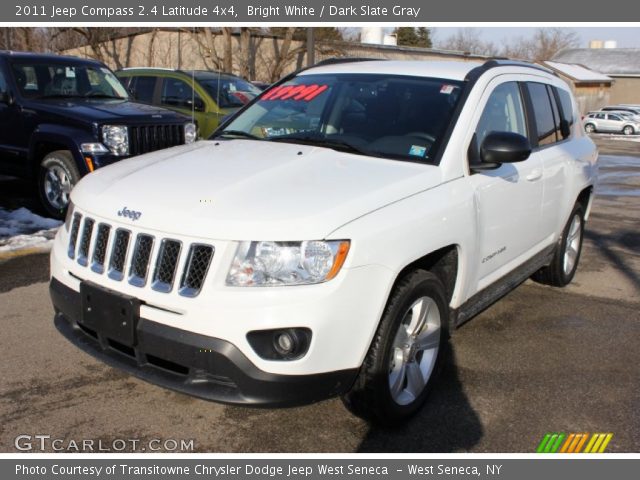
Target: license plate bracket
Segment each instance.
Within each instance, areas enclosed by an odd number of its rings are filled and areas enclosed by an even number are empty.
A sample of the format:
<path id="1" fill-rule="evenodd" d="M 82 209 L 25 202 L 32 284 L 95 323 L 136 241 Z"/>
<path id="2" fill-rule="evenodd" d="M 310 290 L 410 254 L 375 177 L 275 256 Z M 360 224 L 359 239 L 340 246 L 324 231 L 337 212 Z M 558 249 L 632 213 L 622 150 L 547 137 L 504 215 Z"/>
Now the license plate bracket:
<path id="1" fill-rule="evenodd" d="M 136 342 L 136 330 L 140 313 L 140 301 L 136 298 L 113 291 L 89 282 L 81 282 L 80 289 L 82 304 L 82 324 L 87 327 L 110 339 L 114 340 L 127 346 L 134 346 Z"/>

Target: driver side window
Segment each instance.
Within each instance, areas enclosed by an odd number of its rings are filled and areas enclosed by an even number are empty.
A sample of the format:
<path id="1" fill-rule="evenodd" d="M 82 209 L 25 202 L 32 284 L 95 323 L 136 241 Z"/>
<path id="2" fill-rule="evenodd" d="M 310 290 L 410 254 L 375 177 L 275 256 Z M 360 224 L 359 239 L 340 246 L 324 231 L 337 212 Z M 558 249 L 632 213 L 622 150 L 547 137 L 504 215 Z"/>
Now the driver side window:
<path id="1" fill-rule="evenodd" d="M 517 82 L 508 82 L 500 85 L 492 92 L 485 107 L 476 129 L 476 144 L 478 153 L 483 141 L 490 132 L 507 132 L 516 133 L 521 135 L 527 137 L 527 131 L 525 119 L 524 109 L 519 87 Z"/>

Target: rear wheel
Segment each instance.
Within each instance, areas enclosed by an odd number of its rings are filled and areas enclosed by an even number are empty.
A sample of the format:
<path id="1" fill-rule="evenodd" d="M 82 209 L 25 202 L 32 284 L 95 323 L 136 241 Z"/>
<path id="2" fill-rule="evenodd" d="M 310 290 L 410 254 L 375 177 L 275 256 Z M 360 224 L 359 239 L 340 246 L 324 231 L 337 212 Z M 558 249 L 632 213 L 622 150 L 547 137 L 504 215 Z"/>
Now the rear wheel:
<path id="1" fill-rule="evenodd" d="M 583 239 L 584 227 L 584 214 L 582 206 L 578 204 L 574 208 L 566 225 L 561 238 L 556 247 L 552 261 L 548 266 L 544 267 L 533 275 L 534 280 L 550 285 L 563 287 L 570 283 L 575 275 L 580 257 Z"/>
<path id="2" fill-rule="evenodd" d="M 70 200 L 70 194 L 72 189 L 79 180 L 80 176 L 72 156 L 71 152 L 61 150 L 52 152 L 46 155 L 41 163 L 37 183 L 39 196 L 42 207 L 49 216 L 59 219 L 64 219 L 67 207 Z"/>
<path id="3" fill-rule="evenodd" d="M 448 337 L 448 308 L 442 282 L 433 274 L 423 270 L 416 270 L 405 277 L 394 289 L 371 346 L 354 386 L 343 398 L 345 404 L 354 414 L 379 423 L 392 424 L 405 420 L 418 411 L 425 401 L 440 368 L 442 348 Z"/>

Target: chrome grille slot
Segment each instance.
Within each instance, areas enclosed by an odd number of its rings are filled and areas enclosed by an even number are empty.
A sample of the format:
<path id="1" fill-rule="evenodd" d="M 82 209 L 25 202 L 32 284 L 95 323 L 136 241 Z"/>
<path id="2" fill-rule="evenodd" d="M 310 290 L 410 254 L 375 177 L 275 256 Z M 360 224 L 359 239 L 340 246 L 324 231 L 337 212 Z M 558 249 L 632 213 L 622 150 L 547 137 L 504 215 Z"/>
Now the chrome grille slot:
<path id="1" fill-rule="evenodd" d="M 68 254 L 69 258 L 74 259 L 75 257 L 77 241 L 82 215 L 79 213 L 75 213 L 73 217 L 72 227 L 71 228 L 69 244 L 68 249 Z"/>
<path id="2" fill-rule="evenodd" d="M 87 266 L 88 262 L 89 247 L 90 247 L 94 223 L 94 220 L 90 218 L 85 218 L 81 237 L 79 245 L 78 253 L 78 257 L 77 259 L 78 263 L 84 266 Z"/>
<path id="3" fill-rule="evenodd" d="M 193 244 L 190 248 L 185 268 L 182 277 L 179 292 L 181 296 L 194 297 L 198 295 L 201 289 L 213 256 L 214 250 L 212 246 L 200 244 Z"/>
<path id="4" fill-rule="evenodd" d="M 121 229 L 117 229 L 116 231 L 111 253 L 108 272 L 108 275 L 111 279 L 119 281 L 123 279 L 124 275 L 124 267 L 131 233 L 127 230 Z"/>
<path id="5" fill-rule="evenodd" d="M 167 293 L 171 291 L 173 284 L 180 254 L 181 248 L 181 242 L 170 239 L 164 239 L 161 243 L 155 266 L 152 284 L 152 289 L 162 292 Z"/>
<path id="6" fill-rule="evenodd" d="M 97 230 L 96 239 L 92 257 L 92 261 L 91 268 L 94 272 L 102 274 L 104 271 L 104 266 L 108 241 L 110 233 L 111 227 L 105 223 L 100 223 Z"/>
<path id="7" fill-rule="evenodd" d="M 131 259 L 131 263 L 129 273 L 129 283 L 138 287 L 142 287 L 146 284 L 146 280 L 153 243 L 153 237 L 146 234 L 138 234 Z"/>

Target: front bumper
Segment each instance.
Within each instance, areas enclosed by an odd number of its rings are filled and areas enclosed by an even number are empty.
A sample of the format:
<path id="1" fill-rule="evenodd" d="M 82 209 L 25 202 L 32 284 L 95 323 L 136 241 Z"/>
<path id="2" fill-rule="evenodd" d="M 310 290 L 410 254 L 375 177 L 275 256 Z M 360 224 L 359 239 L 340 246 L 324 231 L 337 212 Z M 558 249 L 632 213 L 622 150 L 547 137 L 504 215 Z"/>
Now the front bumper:
<path id="1" fill-rule="evenodd" d="M 259 369 L 233 344 L 224 340 L 187 331 L 141 318 L 136 327 L 136 341 L 134 345 L 124 345 L 82 325 L 82 311 L 80 294 L 54 278 L 50 282 L 50 293 L 56 313 L 54 320 L 57 329 L 71 342 L 86 352 L 106 363 L 152 383 L 204 399 L 225 403 L 261 406 L 288 406 L 311 403 L 345 393 L 352 384 L 359 369 L 351 369 L 307 375 L 286 375 L 269 373 Z"/>

